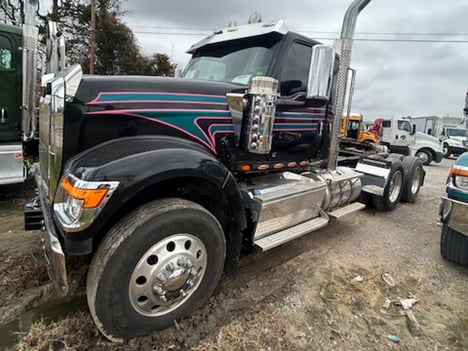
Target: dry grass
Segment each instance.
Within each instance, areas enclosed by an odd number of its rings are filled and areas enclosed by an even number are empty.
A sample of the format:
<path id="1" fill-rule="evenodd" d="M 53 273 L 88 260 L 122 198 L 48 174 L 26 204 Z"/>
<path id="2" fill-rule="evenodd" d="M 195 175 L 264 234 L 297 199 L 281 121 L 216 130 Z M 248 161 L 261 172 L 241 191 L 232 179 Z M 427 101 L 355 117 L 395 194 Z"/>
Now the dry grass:
<path id="1" fill-rule="evenodd" d="M 39 321 L 33 324 L 29 332 L 21 340 L 17 346 L 18 351 L 41 351 L 64 350 L 68 351 L 75 350 L 89 350 L 97 348 L 98 333 L 89 313 L 81 312 L 71 317 L 49 324 Z"/>
<path id="2" fill-rule="evenodd" d="M 293 350 L 296 348 L 291 344 L 291 340 L 286 337 L 286 332 L 287 326 L 273 314 L 260 311 L 253 316 L 246 316 L 247 320 L 244 318 L 236 319 L 218 329 L 214 334 L 201 340 L 199 344 L 191 348 L 192 351 L 230 351 L 253 350 L 261 351 L 276 350 Z"/>
<path id="3" fill-rule="evenodd" d="M 0 266 L 0 290 L 2 291 L 2 295 L 7 295 L 11 293 L 15 293 L 20 290 L 36 287 L 43 285 L 48 281 L 47 269 L 46 268 L 45 263 L 41 255 L 35 252 L 31 252 L 24 256 L 9 256 L 3 257 Z"/>

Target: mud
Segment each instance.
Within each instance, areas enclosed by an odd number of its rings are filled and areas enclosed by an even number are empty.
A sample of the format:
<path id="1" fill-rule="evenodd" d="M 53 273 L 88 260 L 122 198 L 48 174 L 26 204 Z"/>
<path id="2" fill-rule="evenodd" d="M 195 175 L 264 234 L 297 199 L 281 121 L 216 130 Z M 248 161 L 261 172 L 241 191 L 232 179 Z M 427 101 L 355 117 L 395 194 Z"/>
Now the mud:
<path id="1" fill-rule="evenodd" d="M 451 264 L 440 257 L 440 228 L 436 223 L 439 198 L 443 193 L 447 172 L 454 158 L 426 168 L 426 181 L 416 204 L 401 204 L 395 211 L 384 213 L 369 208 L 283 246 L 265 253 L 256 253 L 242 258 L 239 276 L 235 279 L 224 276 L 214 294 L 207 304 L 170 328 L 146 337 L 137 338 L 122 345 L 112 344 L 98 334 L 87 310 L 65 315 L 52 322 L 38 320 L 28 332 L 14 334 L 20 342 L 2 346 L 7 349 L 38 350 L 122 350 L 135 349 L 170 350 L 439 350 L 468 350 L 468 268 Z M 32 194 L 32 184 L 12 190 L 0 188 L 1 227 L 0 231 L 1 277 L 0 298 L 0 324 L 5 324 L 44 304 L 49 304 L 58 299 L 46 276 L 39 248 L 39 232 L 23 232 L 22 227 L 22 206 Z M 82 295 L 84 291 L 85 264 L 78 262 L 71 295 Z M 417 301 L 406 314 L 398 302 L 405 298 L 413 298 Z"/>

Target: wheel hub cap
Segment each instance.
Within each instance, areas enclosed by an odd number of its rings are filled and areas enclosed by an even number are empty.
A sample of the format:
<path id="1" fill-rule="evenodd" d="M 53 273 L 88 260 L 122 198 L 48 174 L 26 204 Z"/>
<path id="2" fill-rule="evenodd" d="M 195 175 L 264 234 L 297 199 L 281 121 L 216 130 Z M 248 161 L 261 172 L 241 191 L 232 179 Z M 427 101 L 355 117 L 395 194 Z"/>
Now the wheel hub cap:
<path id="1" fill-rule="evenodd" d="M 163 239 L 143 254 L 133 271 L 129 286 L 129 296 L 133 307 L 140 313 L 147 316 L 157 316 L 171 312 L 187 300 L 199 285 L 205 273 L 207 261 L 205 245 L 196 237 L 189 234 L 176 234 Z"/>

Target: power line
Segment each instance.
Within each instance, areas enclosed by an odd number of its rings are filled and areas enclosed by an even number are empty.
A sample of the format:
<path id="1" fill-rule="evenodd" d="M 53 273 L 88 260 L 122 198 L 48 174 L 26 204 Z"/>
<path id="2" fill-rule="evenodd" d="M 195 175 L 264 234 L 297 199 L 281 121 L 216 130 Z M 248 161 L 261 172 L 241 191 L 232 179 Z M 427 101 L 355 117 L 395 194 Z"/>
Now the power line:
<path id="1" fill-rule="evenodd" d="M 401 36 L 468 36 L 468 33 L 444 32 L 356 32 L 356 35 L 368 35 Z M 186 27 L 182 26 L 178 27 L 164 26 L 144 26 L 134 25 L 133 28 L 161 29 L 170 31 L 187 30 L 196 30 L 213 32 L 213 28 L 203 27 Z M 294 31 L 302 33 L 328 34 L 333 35 L 338 35 L 341 33 L 338 31 L 331 31 L 309 30 L 303 30 L 294 28 Z M 147 33 L 146 32 L 135 31 L 135 33 Z M 153 33 L 155 31 L 149 31 L 149 33 Z M 155 32 L 161 32 L 160 30 Z M 203 34 L 207 36 L 207 33 Z"/>
<path id="2" fill-rule="evenodd" d="M 419 39 L 405 38 L 407 39 L 399 38 L 354 38 L 355 41 L 372 42 L 408 42 L 431 43 L 468 43 L 468 39 Z M 201 33 L 179 32 L 153 31 L 133 31 L 137 34 L 160 35 L 170 35 L 199 36 L 206 36 L 212 33 Z M 314 39 L 321 40 L 333 40 L 340 39 L 337 37 L 314 37 Z"/>

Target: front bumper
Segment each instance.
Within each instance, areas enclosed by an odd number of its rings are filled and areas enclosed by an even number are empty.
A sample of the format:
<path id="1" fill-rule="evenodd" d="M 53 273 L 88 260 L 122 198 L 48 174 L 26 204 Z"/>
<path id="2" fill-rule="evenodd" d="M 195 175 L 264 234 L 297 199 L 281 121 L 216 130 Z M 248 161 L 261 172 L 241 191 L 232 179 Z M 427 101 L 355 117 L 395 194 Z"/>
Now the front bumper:
<path id="1" fill-rule="evenodd" d="M 446 222 L 448 226 L 463 235 L 468 236 L 468 203 L 452 199 L 444 196 L 441 200 L 439 211 L 439 217 L 442 222 Z"/>
<path id="2" fill-rule="evenodd" d="M 63 251 L 62 246 L 58 238 L 58 234 L 53 219 L 47 197 L 48 191 L 43 179 L 38 168 L 35 168 L 35 179 L 38 190 L 37 199 L 34 203 L 26 205 L 25 210 L 32 207 L 39 208 L 42 213 L 41 229 L 43 230 L 42 240 L 41 238 L 43 252 L 45 257 L 49 277 L 54 283 L 61 294 L 68 294 L 68 282 L 65 255 Z"/>
<path id="3" fill-rule="evenodd" d="M 460 155 L 465 152 L 468 151 L 468 148 L 466 147 L 458 146 L 460 147 L 454 146 L 450 146 L 448 147 L 450 154 Z"/>

